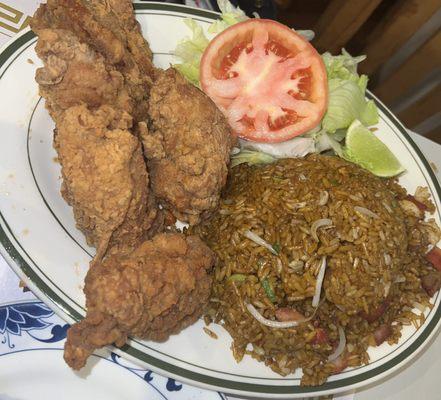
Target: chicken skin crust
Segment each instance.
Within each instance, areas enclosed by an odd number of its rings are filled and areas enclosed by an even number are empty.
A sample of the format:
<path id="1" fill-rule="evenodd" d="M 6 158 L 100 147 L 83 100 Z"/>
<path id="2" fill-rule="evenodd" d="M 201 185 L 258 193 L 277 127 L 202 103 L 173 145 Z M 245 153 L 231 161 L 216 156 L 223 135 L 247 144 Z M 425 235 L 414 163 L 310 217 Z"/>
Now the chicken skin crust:
<path id="1" fill-rule="evenodd" d="M 32 19 L 31 26 L 38 36 L 36 51 L 44 66 L 36 71 L 36 79 L 48 110 L 55 123 L 54 145 L 61 165 L 63 178 L 62 195 L 72 207 L 78 228 L 85 234 L 88 244 L 97 247 L 97 261 L 109 251 L 130 251 L 141 242 L 162 229 L 162 215 L 150 190 L 148 174 L 138 135 L 139 122 L 147 119 L 149 93 L 154 71 L 151 52 L 141 33 L 139 25 L 135 19 L 131 0 L 48 0 L 46 4 L 41 4 Z"/>
<path id="2" fill-rule="evenodd" d="M 148 176 L 142 153 L 141 145 L 137 138 L 130 133 L 132 119 L 129 114 L 106 105 L 92 111 L 84 105 L 71 107 L 59 115 L 54 144 L 62 169 L 62 195 L 73 208 L 77 227 L 85 234 L 88 244 L 97 248 L 98 259 L 110 248 L 121 250 L 132 249 L 155 230 L 151 229 L 159 213 L 154 204 L 154 199 L 148 187 Z"/>
<path id="3" fill-rule="evenodd" d="M 90 107 L 98 107 L 104 104 L 108 104 L 132 114 L 134 107 L 134 103 L 125 84 L 124 77 L 117 69 L 107 64 L 105 58 L 94 50 L 88 45 L 79 41 L 77 37 L 67 30 L 61 29 L 40 29 L 38 33 L 39 37 L 36 48 L 37 53 L 44 63 L 44 67 L 37 70 L 36 80 L 39 85 L 40 95 L 46 99 L 46 107 L 52 117 L 56 122 L 60 113 L 73 106 L 86 104 Z"/>
<path id="4" fill-rule="evenodd" d="M 173 69 L 157 70 L 152 63 L 152 54 L 135 18 L 131 0 L 47 0 L 35 13 L 31 26 L 38 37 L 36 51 L 44 65 L 36 71 L 36 80 L 49 112 L 55 123 L 54 147 L 58 154 L 63 181 L 61 189 L 62 196 L 72 207 L 77 226 L 86 236 L 87 243 L 97 249 L 85 280 L 87 317 L 68 330 L 64 358 L 73 369 L 82 369 L 93 350 L 111 344 L 121 346 L 132 336 L 163 342 L 200 318 L 208 300 L 211 289 L 214 254 L 197 236 L 186 236 L 169 227 L 177 218 L 194 224 L 207 217 L 218 205 L 221 190 L 226 181 L 230 147 L 232 143 L 229 126 L 221 113 L 207 96 L 189 83 Z"/>
<path id="5" fill-rule="evenodd" d="M 64 102 L 49 102 L 58 107 L 75 101 L 82 101 L 91 106 L 96 106 L 88 100 L 86 87 L 98 88 L 118 85 L 125 87 L 124 100 L 126 104 L 123 109 L 131 114 L 135 123 L 133 128 L 137 129 L 136 123 L 147 119 L 148 98 L 154 70 L 151 51 L 141 32 L 139 25 L 134 16 L 132 2 L 128 0 L 48 0 L 46 4 L 41 4 L 31 22 L 31 27 L 38 36 L 37 54 L 45 63 L 45 67 L 37 73 L 36 80 L 41 86 L 42 96 L 51 101 L 50 92 L 57 92 L 57 98 L 65 92 Z M 60 70 L 60 64 L 72 74 L 77 74 L 77 79 L 73 79 L 68 75 L 67 83 L 63 83 L 64 72 L 60 73 L 57 81 L 50 81 L 41 78 L 51 74 L 53 69 Z M 55 44 L 53 37 L 50 43 L 44 43 L 49 30 L 58 33 L 59 39 Z M 78 51 L 83 52 L 85 48 L 88 55 L 86 65 L 78 62 Z M 69 100 L 69 93 L 62 90 L 66 87 L 70 87 L 70 91 L 75 92 L 78 88 L 86 91 L 84 99 L 81 91 L 77 91 L 73 99 Z M 101 73 L 94 72 L 91 63 L 94 53 Z M 81 44 L 80 48 L 66 45 L 73 41 Z M 107 96 L 100 104 L 107 103 L 114 105 Z M 69 59 L 73 59 L 74 65 L 70 65 Z M 87 71 L 93 71 L 95 75 L 89 75 Z M 81 82 L 81 75 L 87 82 Z M 86 71 L 80 71 L 87 66 Z M 95 77 L 100 80 L 94 82 Z"/>
<path id="6" fill-rule="evenodd" d="M 221 190 L 225 184 L 227 176 L 230 150 L 234 141 L 225 118 L 208 96 L 192 85 L 174 69 L 171 68 L 165 71 L 157 71 L 155 80 L 150 93 L 149 106 L 150 123 L 148 127 L 141 123 L 140 130 L 145 154 L 148 164 L 152 188 L 162 205 L 182 221 L 194 224 L 207 217 L 218 205 Z"/>
<path id="7" fill-rule="evenodd" d="M 186 236 L 176 233 L 164 233 L 156 235 L 152 240 L 144 242 L 129 255 L 110 255 L 100 263 L 96 263 L 90 268 L 85 281 L 85 288 L 87 311 L 86 318 L 69 329 L 65 346 L 64 359 L 74 369 L 81 369 L 94 350 L 112 343 L 122 347 L 129 335 L 156 341 L 165 341 L 170 335 L 175 334 L 193 323 L 201 316 L 210 294 L 212 279 L 210 274 L 214 261 L 214 253 L 196 236 Z"/>

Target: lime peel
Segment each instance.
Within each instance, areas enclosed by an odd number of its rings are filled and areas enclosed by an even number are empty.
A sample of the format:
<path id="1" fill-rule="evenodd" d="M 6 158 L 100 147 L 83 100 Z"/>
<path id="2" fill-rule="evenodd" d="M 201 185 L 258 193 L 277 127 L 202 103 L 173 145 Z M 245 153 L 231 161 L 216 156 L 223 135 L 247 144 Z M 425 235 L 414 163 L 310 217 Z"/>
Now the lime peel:
<path id="1" fill-rule="evenodd" d="M 358 120 L 355 120 L 348 129 L 346 137 L 346 141 L 343 156 L 347 160 L 359 165 L 379 177 L 392 177 L 401 173 L 405 170 L 398 160 L 385 144 Z"/>

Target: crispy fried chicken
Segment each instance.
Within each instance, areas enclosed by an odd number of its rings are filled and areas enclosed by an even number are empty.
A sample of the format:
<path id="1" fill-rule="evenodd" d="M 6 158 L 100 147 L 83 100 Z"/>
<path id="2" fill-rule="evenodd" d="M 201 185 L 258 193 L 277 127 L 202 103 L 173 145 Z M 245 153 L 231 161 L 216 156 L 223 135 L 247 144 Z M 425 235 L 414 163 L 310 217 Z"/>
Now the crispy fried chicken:
<path id="1" fill-rule="evenodd" d="M 90 86 L 100 88 L 99 84 L 110 77 L 113 85 L 118 81 L 118 88 L 122 84 L 126 92 L 124 110 L 130 113 L 136 123 L 147 118 L 147 103 L 153 72 L 152 55 L 147 43 L 142 36 L 139 26 L 133 15 L 131 0 L 48 0 L 47 4 L 42 4 L 36 12 L 30 25 L 40 38 L 36 49 L 39 56 L 45 63 L 45 68 L 37 74 L 36 80 L 40 85 L 43 97 L 49 100 L 50 105 L 62 106 L 72 104 L 72 100 L 66 99 L 70 93 L 64 89 L 69 86 L 75 92 L 77 104 L 83 102 L 94 107 L 96 102 L 90 104 L 87 95 L 76 91 L 78 82 L 80 89 L 87 87 L 88 82 L 81 83 L 81 76 L 88 81 L 98 76 L 98 82 Z M 63 85 L 64 76 L 71 59 L 75 63 L 69 69 L 72 74 L 77 74 L 77 78 Z M 88 78 L 88 73 L 93 65 L 97 60 L 100 73 Z M 101 100 L 113 105 L 114 100 L 107 96 Z M 58 35 L 58 41 L 48 34 L 48 30 Z M 53 75 L 54 67 L 57 73 L 55 80 L 46 78 Z M 51 101 L 54 96 L 58 98 L 62 97 L 63 102 Z M 80 70 L 87 66 L 86 75 Z M 48 36 L 51 40 L 46 43 Z"/>
<path id="2" fill-rule="evenodd" d="M 62 169 L 63 182 L 62 189 L 63 197 L 73 208 L 78 228 L 83 231 L 89 244 L 98 248 L 98 254 L 104 254 L 108 247 L 117 246 L 132 249 L 143 239 L 157 217 L 158 211 L 154 205 L 153 196 L 148 187 L 148 176 L 143 158 L 140 141 L 128 131 L 132 125 L 132 118 L 127 112 L 105 105 L 91 111 L 84 105 L 71 107 L 59 115 L 54 143 Z"/>
<path id="3" fill-rule="evenodd" d="M 209 273 L 214 261 L 214 253 L 196 236 L 189 236 L 173 233 L 165 233 L 155 236 L 154 240 L 143 242 L 131 255 L 113 255 L 108 257 L 101 263 L 97 263 L 90 268 L 85 281 L 85 290 L 87 301 L 87 318 L 69 328 L 64 356 L 67 363 L 74 369 L 80 369 L 95 349 L 114 343 L 118 346 L 123 346 L 129 335 L 157 341 L 164 341 L 172 334 L 177 333 L 194 322 L 200 317 L 209 297 L 212 279 Z"/>
<path id="4" fill-rule="evenodd" d="M 39 39 L 36 48 L 38 55 L 45 62 L 45 67 L 37 70 L 36 79 L 40 86 L 40 93 L 46 100 L 46 105 L 52 117 L 56 120 L 58 115 L 63 111 L 75 105 L 86 104 L 90 107 L 98 107 L 104 104 L 108 104 L 130 113 L 133 109 L 133 100 L 130 96 L 122 74 L 113 67 L 108 65 L 103 56 L 92 49 L 89 45 L 80 42 L 76 36 L 67 30 L 57 29 L 42 29 L 38 31 Z"/>
<path id="5" fill-rule="evenodd" d="M 188 82 L 175 69 L 171 68 L 165 71 L 158 71 L 150 96 L 149 104 L 150 126 L 142 126 L 141 135 L 151 177 L 152 189 L 165 208 L 171 210 L 178 219 L 194 224 L 206 217 L 217 207 L 221 190 L 225 184 L 227 176 L 230 149 L 233 142 L 229 127 L 223 115 L 206 95 Z"/>
<path id="6" fill-rule="evenodd" d="M 37 10 L 31 25 L 39 37 L 36 50 L 44 65 L 35 76 L 49 111 L 56 124 L 54 143 L 62 169 L 62 195 L 73 208 L 78 228 L 83 231 L 89 244 L 97 247 L 97 254 L 91 264 L 85 283 L 87 317 L 69 330 L 65 350 L 65 361 L 75 369 L 81 368 L 94 350 L 108 344 L 123 345 L 129 335 L 161 341 L 196 321 L 200 316 L 209 296 L 214 255 L 199 238 L 175 233 L 160 234 L 147 241 L 163 228 L 163 221 L 169 211 L 182 220 L 195 223 L 210 213 L 217 205 L 221 189 L 226 179 L 230 145 L 230 132 L 225 119 L 208 97 L 191 85 L 173 69 L 163 72 L 154 69 L 149 48 L 141 34 L 129 0 L 49 0 Z M 151 173 L 152 191 L 139 139 L 142 135 Z M 155 195 L 159 197 L 167 210 L 158 210 Z"/>
<path id="7" fill-rule="evenodd" d="M 103 257 L 109 248 L 129 250 L 161 228 L 162 215 L 157 209 L 155 200 L 148 186 L 149 180 L 137 134 L 139 122 L 147 119 L 148 100 L 153 71 L 150 50 L 142 35 L 133 14 L 131 1 L 75 0 L 48 0 L 47 4 L 42 4 L 35 14 L 31 26 L 38 36 L 37 53 L 44 63 L 44 67 L 37 70 L 36 79 L 40 86 L 40 93 L 46 100 L 46 105 L 56 124 L 55 146 L 62 169 L 63 180 L 62 193 L 64 197 L 73 208 L 78 227 L 85 233 L 88 243 L 97 247 L 97 259 Z"/>

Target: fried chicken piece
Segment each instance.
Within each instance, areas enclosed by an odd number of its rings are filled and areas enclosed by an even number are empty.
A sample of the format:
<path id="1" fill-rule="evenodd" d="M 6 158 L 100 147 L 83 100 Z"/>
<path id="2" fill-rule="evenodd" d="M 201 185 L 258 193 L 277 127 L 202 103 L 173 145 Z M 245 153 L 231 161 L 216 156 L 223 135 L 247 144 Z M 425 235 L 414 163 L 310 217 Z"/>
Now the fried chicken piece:
<path id="1" fill-rule="evenodd" d="M 128 0 L 100 0 L 90 1 L 82 2 L 93 15 L 96 20 L 103 26 L 114 33 L 117 37 L 125 46 L 142 73 L 151 76 L 154 74 L 154 67 L 152 61 L 152 53 L 148 45 L 147 41 L 143 38 L 139 24 L 136 20 L 134 15 L 132 1 Z"/>
<path id="2" fill-rule="evenodd" d="M 123 75 L 113 67 L 106 64 L 105 59 L 88 45 L 80 42 L 76 36 L 66 30 L 52 29 L 42 29 L 38 31 L 39 39 L 36 48 L 37 55 L 43 60 L 45 67 L 37 70 L 36 79 L 40 86 L 40 95 L 46 99 L 46 106 L 52 117 L 56 120 L 58 114 L 72 106 L 85 103 L 91 107 L 98 107 L 103 104 L 111 104 L 115 107 L 131 113 L 134 108 L 134 102 L 125 86 Z"/>
<path id="3" fill-rule="evenodd" d="M 73 36 L 86 48 L 88 53 L 92 50 L 100 57 L 99 64 L 103 63 L 109 75 L 118 70 L 128 94 L 127 99 L 131 105 L 123 109 L 131 114 L 135 123 L 147 119 L 148 97 L 154 71 L 152 60 L 152 55 L 147 43 L 142 36 L 139 25 L 134 17 L 132 5 L 130 0 L 48 0 L 47 4 L 42 4 L 36 12 L 31 22 L 31 27 L 39 37 L 39 42 L 43 40 L 42 33 L 47 30 L 63 31 L 69 36 L 68 41 Z M 48 75 L 51 71 L 47 60 L 54 56 L 66 62 L 66 56 L 72 56 L 72 50 L 68 55 L 63 51 L 65 46 L 54 46 L 39 44 L 36 52 L 45 62 L 45 69 L 50 71 L 39 72 L 40 75 Z M 57 83 L 51 83 L 53 91 L 57 89 Z M 39 51 L 39 47 L 49 49 L 44 53 Z M 75 91 L 76 86 L 70 88 Z M 48 84 L 42 81 L 42 85 Z M 87 99 L 83 100 L 88 104 Z"/>
<path id="4" fill-rule="evenodd" d="M 171 68 L 165 71 L 158 71 L 150 96 L 149 105 L 150 123 L 149 127 L 142 125 L 141 135 L 150 173 L 153 191 L 164 207 L 172 211 L 178 219 L 194 224 L 206 217 L 217 207 L 221 190 L 226 181 L 230 149 L 233 142 L 229 127 L 223 115 L 205 94 L 189 83 L 175 69 Z"/>
<path id="5" fill-rule="evenodd" d="M 148 177 L 139 140 L 129 132 L 133 121 L 129 114 L 107 105 L 102 106 L 92 111 L 84 105 L 71 107 L 59 115 L 54 143 L 62 169 L 63 182 L 62 195 L 73 208 L 77 226 L 86 236 L 88 244 L 97 247 L 98 260 L 105 253 L 108 247 L 133 248 L 150 233 L 154 233 L 160 219 L 153 197 L 148 187 Z"/>
<path id="6" fill-rule="evenodd" d="M 147 117 L 148 99 L 153 70 L 150 50 L 142 37 L 129 0 L 118 1 L 84 0 L 49 0 L 47 4 L 42 4 L 35 14 L 31 26 L 39 37 L 36 49 L 37 53 L 44 63 L 44 67 L 37 70 L 36 79 L 40 87 L 40 93 L 46 100 L 46 105 L 56 124 L 54 143 L 62 169 L 63 180 L 62 191 L 63 196 L 73 209 L 78 228 L 83 231 L 89 244 L 97 247 L 97 258 L 98 262 L 111 247 L 115 251 L 129 251 L 143 240 L 162 228 L 163 215 L 157 209 L 155 200 L 148 187 L 149 181 L 140 143 L 137 137 L 138 121 L 144 121 Z M 116 9 L 109 9 L 109 4 Z"/>
<path id="7" fill-rule="evenodd" d="M 209 297 L 212 279 L 209 273 L 214 263 L 214 253 L 196 236 L 186 236 L 175 233 L 164 233 L 156 236 L 153 240 L 142 243 L 133 253 L 124 256 L 118 255 L 108 257 L 101 263 L 97 263 L 90 268 L 85 281 L 85 291 L 87 302 L 87 317 L 69 329 L 65 346 L 64 359 L 73 369 L 80 369 L 95 349 L 114 343 L 118 346 L 122 346 L 130 335 L 156 341 L 164 341 L 172 334 L 177 333 L 194 322 L 200 317 Z"/>

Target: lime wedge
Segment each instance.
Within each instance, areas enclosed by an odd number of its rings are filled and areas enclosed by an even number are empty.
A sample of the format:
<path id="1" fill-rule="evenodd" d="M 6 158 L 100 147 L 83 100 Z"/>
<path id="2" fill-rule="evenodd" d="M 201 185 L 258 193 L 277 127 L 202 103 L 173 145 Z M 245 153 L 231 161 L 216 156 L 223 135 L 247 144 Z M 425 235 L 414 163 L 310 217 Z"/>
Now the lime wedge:
<path id="1" fill-rule="evenodd" d="M 363 167 L 377 176 L 384 177 L 392 177 L 404 171 L 404 169 L 398 160 L 385 144 L 380 141 L 369 129 L 362 125 L 360 121 L 355 120 L 348 129 L 346 136 L 346 144 L 344 153 L 344 157 L 348 160 L 353 162 Z"/>

